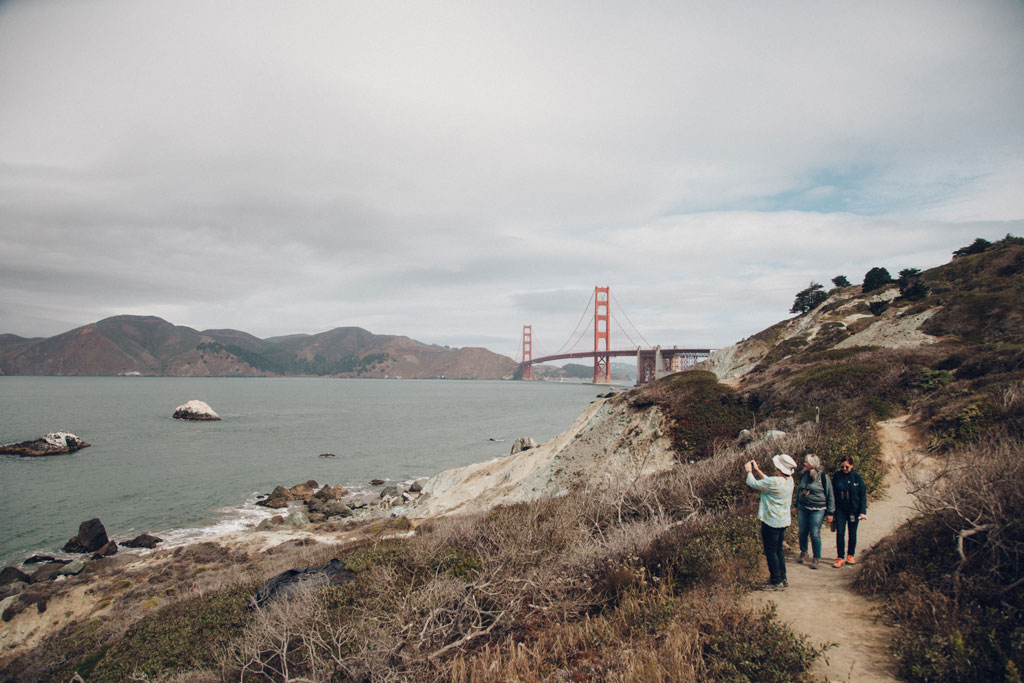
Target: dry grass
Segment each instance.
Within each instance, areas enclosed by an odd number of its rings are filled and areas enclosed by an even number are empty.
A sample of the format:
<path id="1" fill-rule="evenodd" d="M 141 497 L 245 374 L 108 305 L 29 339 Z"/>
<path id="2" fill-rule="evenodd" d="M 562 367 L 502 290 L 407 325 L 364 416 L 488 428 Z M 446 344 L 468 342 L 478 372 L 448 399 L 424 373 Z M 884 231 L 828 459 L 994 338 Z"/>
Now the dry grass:
<path id="1" fill-rule="evenodd" d="M 348 680 L 670 680 L 793 680 L 817 655 L 803 641 L 779 627 L 770 614 L 748 612 L 734 598 L 762 576 L 763 565 L 753 512 L 757 497 L 742 484 L 742 463 L 753 456 L 766 465 L 781 448 L 798 454 L 816 433 L 809 425 L 778 441 L 742 448 L 719 444 L 709 458 L 596 495 L 574 492 L 562 498 L 497 508 L 485 514 L 431 520 L 409 538 L 387 539 L 385 528 L 357 546 L 292 542 L 253 557 L 203 545 L 176 553 L 149 576 L 128 574 L 129 587 L 109 586 L 118 596 L 131 595 L 116 616 L 121 629 L 82 639 L 81 628 L 45 645 L 64 653 L 61 666 L 37 677 L 57 679 L 87 663 L 89 681 L 102 681 L 126 671 L 153 679 L 184 674 L 159 647 L 174 653 L 200 636 L 218 652 L 188 659 L 195 679 Z M 196 615 L 207 614 L 226 595 L 236 596 L 286 568 L 323 565 L 335 555 L 344 560 L 357 579 L 343 587 L 307 587 L 296 600 L 272 602 L 263 609 L 235 612 L 230 619 L 178 620 L 179 605 Z M 156 609 L 142 610 L 139 602 L 171 587 Z M 136 672 L 128 648 L 134 647 L 133 661 L 148 663 Z"/>
<path id="2" fill-rule="evenodd" d="M 348 565 L 358 572 L 356 581 L 343 589 L 310 593 L 293 606 L 274 606 L 254 618 L 224 664 L 224 677 L 236 678 L 257 672 L 278 679 L 299 674 L 314 680 L 522 680 L 698 680 L 746 675 L 758 680 L 789 680 L 817 654 L 765 614 L 749 613 L 734 598 L 760 572 L 759 544 L 749 515 L 738 516 L 736 505 L 749 511 L 749 500 L 743 495 L 729 498 L 716 491 L 723 479 L 739 479 L 744 452 L 725 448 L 711 461 L 699 463 L 675 475 L 651 478 L 595 498 L 576 493 L 559 499 L 502 507 L 482 515 L 433 520 L 411 539 L 367 544 L 348 553 Z M 778 648 L 775 658 L 760 657 L 767 649 Z"/>
<path id="3" fill-rule="evenodd" d="M 903 676 L 910 680 L 976 680 L 1009 679 L 1024 661 L 1024 530 L 1019 513 L 1024 506 L 1024 444 L 1016 438 L 989 438 L 945 457 L 940 466 L 918 482 L 917 503 L 919 516 L 892 536 L 879 543 L 867 557 L 857 582 L 862 590 L 887 595 L 886 608 L 902 632 L 894 644 Z"/>

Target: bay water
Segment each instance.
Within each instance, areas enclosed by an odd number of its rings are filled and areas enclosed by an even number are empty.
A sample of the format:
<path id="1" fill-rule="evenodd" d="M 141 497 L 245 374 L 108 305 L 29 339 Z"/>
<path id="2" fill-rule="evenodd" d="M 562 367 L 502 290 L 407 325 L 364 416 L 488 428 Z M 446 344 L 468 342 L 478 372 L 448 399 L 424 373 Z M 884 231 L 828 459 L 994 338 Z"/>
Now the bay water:
<path id="1" fill-rule="evenodd" d="M 111 537 L 121 541 L 147 531 L 176 544 L 249 526 L 274 512 L 255 506 L 256 497 L 279 484 L 289 486 L 309 480 L 367 490 L 371 479 L 405 482 L 452 468 L 507 455 L 515 437 L 530 436 L 541 442 L 565 430 L 601 389 L 589 384 L 543 382 L 265 378 L 0 377 L 0 444 L 32 440 L 52 431 L 71 431 L 92 445 L 74 454 L 36 458 L 0 457 L 0 563 L 12 565 L 37 552 L 54 553 L 76 532 L 81 521 L 98 516 Z M 195 422 L 171 419 L 175 408 L 193 398 L 207 402 L 223 419 L 218 422 Z"/>

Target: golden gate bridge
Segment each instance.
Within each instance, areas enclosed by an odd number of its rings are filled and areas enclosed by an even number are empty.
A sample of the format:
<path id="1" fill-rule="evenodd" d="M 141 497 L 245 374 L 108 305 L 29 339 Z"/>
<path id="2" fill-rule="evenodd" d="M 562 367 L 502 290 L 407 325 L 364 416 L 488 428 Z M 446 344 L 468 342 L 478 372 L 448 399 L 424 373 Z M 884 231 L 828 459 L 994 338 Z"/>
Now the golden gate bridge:
<path id="1" fill-rule="evenodd" d="M 663 349 L 659 346 L 651 346 L 628 317 L 622 307 L 611 297 L 610 288 L 597 286 L 585 307 L 577 326 L 560 348 L 554 353 L 534 357 L 534 346 L 532 325 L 523 325 L 520 359 L 521 380 L 533 380 L 533 365 L 558 360 L 593 358 L 593 384 L 607 384 L 611 382 L 610 359 L 614 357 L 636 356 L 637 365 L 637 384 L 644 384 L 674 372 L 679 372 L 707 358 L 713 349 L 681 348 Z M 619 325 L 619 329 L 630 343 L 632 348 L 611 349 L 611 324 L 613 320 Z M 590 325 L 583 325 L 587 313 L 592 310 L 591 318 L 593 333 L 593 350 L 575 350 L 590 330 Z M 611 305 L 613 301 L 642 344 L 637 343 L 613 313 Z"/>

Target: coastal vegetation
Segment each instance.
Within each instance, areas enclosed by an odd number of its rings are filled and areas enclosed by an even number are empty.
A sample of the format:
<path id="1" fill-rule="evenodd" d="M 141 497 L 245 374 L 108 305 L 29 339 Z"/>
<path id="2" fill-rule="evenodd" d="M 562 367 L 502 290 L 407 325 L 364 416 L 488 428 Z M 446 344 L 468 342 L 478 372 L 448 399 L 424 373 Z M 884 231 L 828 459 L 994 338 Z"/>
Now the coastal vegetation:
<path id="1" fill-rule="evenodd" d="M 1010 237 L 958 253 L 951 263 L 921 272 L 911 268 L 866 292 L 843 286 L 793 321 L 784 321 L 740 343 L 730 362 L 744 371 L 722 383 L 730 368 L 710 364 L 604 399 L 635 411 L 658 411 L 677 460 L 672 470 L 598 490 L 578 485 L 564 495 L 437 519 L 334 522 L 310 526 L 320 541 L 288 541 L 266 551 L 205 544 L 156 554 L 145 566 L 104 564 L 51 588 L 31 587 L 37 604 L 58 603 L 58 592 L 90 591 L 96 607 L 6 663 L 1 680 L 69 680 L 76 672 L 87 680 L 431 680 L 454 681 L 554 680 L 799 681 L 825 649 L 743 598 L 764 573 L 755 516 L 757 497 L 741 482 L 742 463 L 752 458 L 764 463 L 775 453 L 818 453 L 828 471 L 849 454 L 874 497 L 883 494 L 886 469 L 875 427 L 878 421 L 905 414 L 926 445 L 913 518 L 859 560 L 858 589 L 883 600 L 885 616 L 899 633 L 891 642 L 901 676 L 908 680 L 1019 680 L 1024 660 L 1024 528 L 1018 515 L 1024 500 L 1024 239 Z M 318 567 L 336 557 L 355 575 L 344 585 L 309 584 L 293 596 L 253 609 L 248 600 L 263 582 L 289 567 Z M 871 312 L 868 299 L 883 296 L 887 308 Z"/>

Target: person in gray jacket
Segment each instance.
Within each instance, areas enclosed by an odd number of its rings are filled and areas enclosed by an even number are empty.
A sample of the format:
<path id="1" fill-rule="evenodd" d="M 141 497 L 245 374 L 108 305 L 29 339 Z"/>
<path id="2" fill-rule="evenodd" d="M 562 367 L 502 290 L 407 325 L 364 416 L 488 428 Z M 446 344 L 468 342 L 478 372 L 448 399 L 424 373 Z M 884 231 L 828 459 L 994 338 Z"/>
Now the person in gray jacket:
<path id="1" fill-rule="evenodd" d="M 832 485 L 828 476 L 822 471 L 820 458 L 813 454 L 807 454 L 803 461 L 803 471 L 797 483 L 796 503 L 798 514 L 798 536 L 800 551 L 798 562 L 807 564 L 812 569 L 817 569 L 821 556 L 821 527 L 824 520 L 831 523 L 835 510 L 835 501 Z M 808 537 L 813 557 L 808 558 Z"/>

